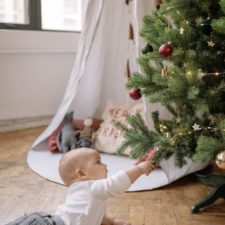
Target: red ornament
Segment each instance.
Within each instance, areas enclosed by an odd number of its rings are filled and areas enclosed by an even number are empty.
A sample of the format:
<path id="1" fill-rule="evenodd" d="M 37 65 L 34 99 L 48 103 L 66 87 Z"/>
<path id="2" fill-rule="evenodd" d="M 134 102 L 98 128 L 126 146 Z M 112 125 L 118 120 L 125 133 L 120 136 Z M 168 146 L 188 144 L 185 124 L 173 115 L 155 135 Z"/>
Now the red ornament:
<path id="1" fill-rule="evenodd" d="M 141 98 L 142 97 L 141 94 L 140 89 L 136 89 L 134 88 L 130 90 L 129 94 L 132 99 L 137 100 Z"/>
<path id="2" fill-rule="evenodd" d="M 166 43 L 168 44 L 164 44 L 160 46 L 159 51 L 160 55 L 163 57 L 167 57 L 171 55 L 173 50 L 172 46 L 170 45 L 172 44 Z"/>

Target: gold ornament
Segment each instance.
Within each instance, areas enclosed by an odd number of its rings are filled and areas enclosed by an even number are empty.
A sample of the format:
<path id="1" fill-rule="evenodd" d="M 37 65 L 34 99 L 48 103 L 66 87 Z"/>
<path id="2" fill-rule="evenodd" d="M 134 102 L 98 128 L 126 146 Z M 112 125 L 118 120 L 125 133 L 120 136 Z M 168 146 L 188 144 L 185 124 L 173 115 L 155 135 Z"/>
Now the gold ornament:
<path id="1" fill-rule="evenodd" d="M 225 169 L 225 150 L 224 150 L 220 152 L 219 152 L 216 157 L 215 162 L 218 167 L 222 169 Z"/>

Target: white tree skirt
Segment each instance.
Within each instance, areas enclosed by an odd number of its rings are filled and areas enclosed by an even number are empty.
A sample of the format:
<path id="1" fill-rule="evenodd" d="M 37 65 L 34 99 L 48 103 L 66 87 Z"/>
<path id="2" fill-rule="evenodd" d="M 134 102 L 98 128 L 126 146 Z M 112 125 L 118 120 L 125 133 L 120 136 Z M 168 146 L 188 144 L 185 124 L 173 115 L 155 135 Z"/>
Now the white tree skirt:
<path id="1" fill-rule="evenodd" d="M 160 163 L 161 169 L 155 169 L 149 176 L 143 175 L 130 187 L 128 191 L 138 191 L 149 190 L 164 186 L 174 181 L 191 173 L 195 172 L 204 168 L 209 165 L 210 161 L 203 164 L 195 164 L 192 160 L 188 159 L 186 164 L 183 168 L 178 168 L 174 166 L 174 158 L 172 157 L 168 160 L 164 161 Z M 63 183 L 59 175 L 58 171 L 58 167 L 59 161 L 62 156 L 62 153 L 53 153 L 47 150 L 47 142 L 45 141 L 33 148 L 28 152 L 27 161 L 30 168 L 35 172 L 41 176 L 51 181 L 61 184 Z M 121 170 L 127 169 L 135 164 L 136 160 L 133 160 L 125 156 L 120 156 L 109 154 L 101 153 L 102 160 L 108 167 L 108 176 L 109 176 Z"/>
<path id="2" fill-rule="evenodd" d="M 58 170 L 58 164 L 62 154 L 58 153 L 53 154 L 49 151 L 45 150 L 30 150 L 28 154 L 27 162 L 32 170 L 41 176 L 51 181 L 62 184 L 63 183 L 59 175 Z M 138 191 L 147 190 L 159 187 L 168 184 L 168 179 L 166 175 L 162 169 L 156 169 L 148 176 L 143 175 L 130 187 L 128 191 Z M 115 173 L 120 170 L 126 169 L 134 165 L 136 161 L 124 156 L 119 156 L 101 153 L 102 161 L 108 166 L 109 176 Z"/>

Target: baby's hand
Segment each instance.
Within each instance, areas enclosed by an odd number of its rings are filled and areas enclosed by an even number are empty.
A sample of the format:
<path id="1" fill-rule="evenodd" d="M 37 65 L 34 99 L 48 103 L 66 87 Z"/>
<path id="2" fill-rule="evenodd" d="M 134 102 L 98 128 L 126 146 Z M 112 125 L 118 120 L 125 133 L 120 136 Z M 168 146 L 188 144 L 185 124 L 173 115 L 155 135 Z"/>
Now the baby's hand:
<path id="1" fill-rule="evenodd" d="M 148 175 L 152 172 L 155 167 L 153 163 L 150 161 L 143 161 L 145 162 L 140 162 L 137 166 L 140 170 L 142 174 L 144 174 Z"/>

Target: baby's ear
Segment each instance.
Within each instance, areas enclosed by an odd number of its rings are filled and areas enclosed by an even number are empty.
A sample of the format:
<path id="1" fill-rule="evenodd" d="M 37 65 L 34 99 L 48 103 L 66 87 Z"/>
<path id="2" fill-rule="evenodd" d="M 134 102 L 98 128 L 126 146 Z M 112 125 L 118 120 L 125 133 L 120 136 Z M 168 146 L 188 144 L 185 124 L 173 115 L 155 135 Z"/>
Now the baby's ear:
<path id="1" fill-rule="evenodd" d="M 85 171 L 84 171 L 81 169 L 76 169 L 76 175 L 78 178 L 82 178 L 86 176 Z"/>

